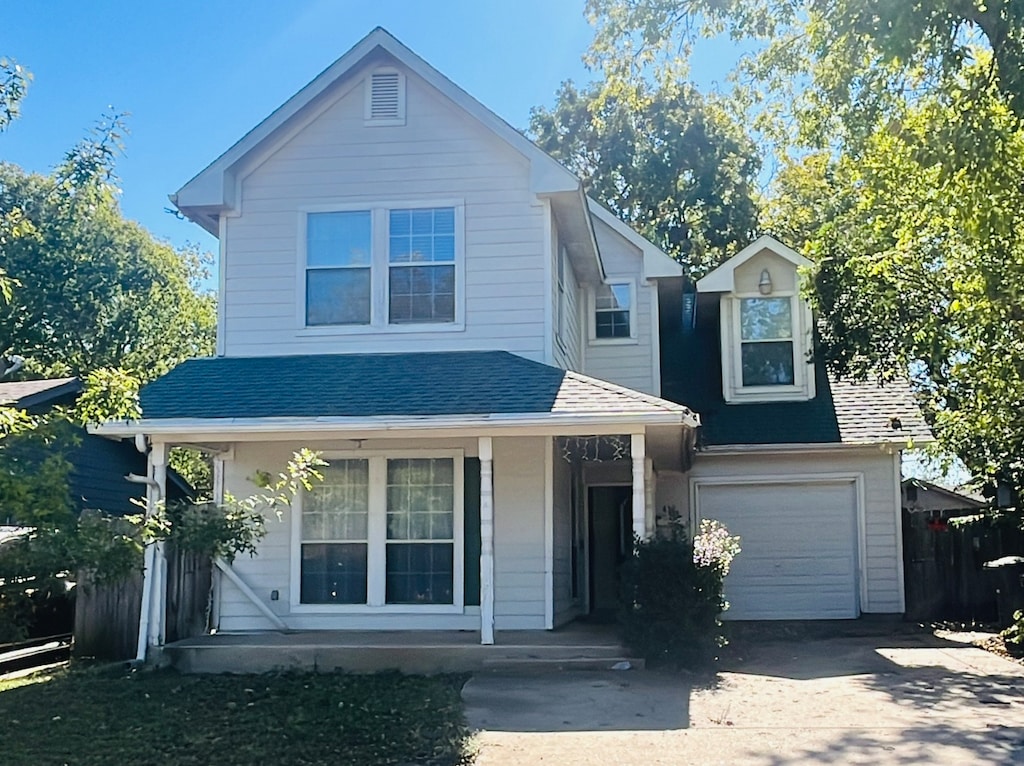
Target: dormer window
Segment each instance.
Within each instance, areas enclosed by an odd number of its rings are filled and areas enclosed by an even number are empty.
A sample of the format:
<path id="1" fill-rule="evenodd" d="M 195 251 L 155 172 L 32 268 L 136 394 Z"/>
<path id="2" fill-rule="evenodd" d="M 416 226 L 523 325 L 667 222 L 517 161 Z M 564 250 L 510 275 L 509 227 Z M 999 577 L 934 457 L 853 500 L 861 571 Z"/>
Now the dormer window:
<path id="1" fill-rule="evenodd" d="M 740 355 L 741 378 L 743 387 L 760 386 L 794 385 L 794 370 L 793 297 L 749 297 L 739 299 Z"/>
<path id="2" fill-rule="evenodd" d="M 395 69 L 379 69 L 372 72 L 366 80 L 365 117 L 366 125 L 405 125 L 406 105 L 405 76 Z"/>
<path id="3" fill-rule="evenodd" d="M 798 294 L 798 268 L 811 264 L 800 255 L 769 237 L 762 237 L 698 282 L 698 292 L 719 294 L 720 309 L 723 398 L 729 403 L 808 400 L 815 396 L 814 367 L 808 360 L 811 348 L 812 322 L 810 307 Z"/>

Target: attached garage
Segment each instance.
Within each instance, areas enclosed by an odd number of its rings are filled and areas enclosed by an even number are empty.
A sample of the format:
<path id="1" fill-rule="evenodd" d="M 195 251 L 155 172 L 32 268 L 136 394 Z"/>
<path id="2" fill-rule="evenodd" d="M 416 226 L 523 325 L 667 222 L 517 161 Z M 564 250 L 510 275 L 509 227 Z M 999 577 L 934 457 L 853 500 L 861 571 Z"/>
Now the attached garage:
<path id="1" fill-rule="evenodd" d="M 725 595 L 731 606 L 723 617 L 731 620 L 856 618 L 859 614 L 858 541 L 858 495 L 856 479 L 819 479 L 784 481 L 776 479 L 768 481 L 704 480 L 693 484 L 696 516 L 722 521 L 732 533 L 740 536 L 742 549 L 725 581 Z"/>

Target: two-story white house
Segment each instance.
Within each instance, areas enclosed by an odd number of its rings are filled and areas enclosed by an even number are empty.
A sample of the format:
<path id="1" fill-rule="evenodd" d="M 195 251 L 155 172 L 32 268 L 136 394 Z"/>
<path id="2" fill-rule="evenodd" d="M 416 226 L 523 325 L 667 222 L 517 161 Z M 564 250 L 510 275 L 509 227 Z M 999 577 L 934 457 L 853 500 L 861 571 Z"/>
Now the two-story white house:
<path id="1" fill-rule="evenodd" d="M 814 328 L 796 285 L 803 258 L 769 237 L 760 239 L 687 291 L 681 266 L 587 197 L 579 179 L 383 30 L 375 30 L 172 196 L 179 211 L 219 238 L 220 290 L 217 356 L 186 362 L 142 390 L 142 419 L 99 427 L 107 436 L 145 439 L 155 484 L 163 482 L 168 447 L 197 444 L 215 453 L 216 492 L 250 495 L 257 470 L 279 472 L 295 449 L 313 447 L 329 461 L 323 482 L 299 498 L 281 521 L 271 520 L 257 556 L 222 565 L 213 607 L 218 631 L 472 629 L 486 645 L 507 629 L 549 630 L 583 616 L 611 613 L 617 605 L 615 570 L 635 536 L 650 537 L 669 508 L 691 519 L 718 518 L 743 537 L 744 550 L 726 584 L 735 618 L 845 618 L 904 609 L 899 524 L 899 448 L 927 433 L 906 393 L 835 383 L 808 361 Z M 159 550 L 152 549 L 143 614 L 143 646 L 163 641 Z"/>

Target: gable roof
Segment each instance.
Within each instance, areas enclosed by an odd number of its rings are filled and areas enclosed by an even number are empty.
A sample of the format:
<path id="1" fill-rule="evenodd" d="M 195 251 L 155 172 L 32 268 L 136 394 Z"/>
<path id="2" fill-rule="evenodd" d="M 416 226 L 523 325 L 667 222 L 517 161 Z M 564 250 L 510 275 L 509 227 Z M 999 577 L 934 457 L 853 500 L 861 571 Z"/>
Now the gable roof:
<path id="1" fill-rule="evenodd" d="M 696 418 L 688 407 L 574 372 L 562 370 L 501 351 L 382 354 L 343 354 L 270 357 L 225 357 L 188 360 L 141 390 L 140 398 L 144 423 L 182 419 L 231 422 L 275 419 L 295 423 L 313 418 L 322 423 L 349 421 L 456 418 L 542 419 L 546 416 L 568 419 L 580 416 L 697 425 Z M 94 430 L 107 435 L 139 431 L 138 425 L 106 424 Z"/>
<path id="2" fill-rule="evenodd" d="M 232 169 L 252 151 L 277 135 L 315 101 L 329 95 L 329 91 L 355 71 L 365 59 L 378 50 L 382 50 L 399 63 L 421 78 L 529 160 L 531 164 L 531 186 L 536 193 L 579 193 L 581 182 L 575 175 L 497 115 L 451 81 L 381 27 L 377 27 L 244 136 L 206 168 L 185 184 L 171 199 L 177 207 L 217 237 L 216 213 L 232 206 Z"/>
<path id="3" fill-rule="evenodd" d="M 731 257 L 697 282 L 697 290 L 702 293 L 711 292 L 733 292 L 733 274 L 735 270 L 762 251 L 767 250 L 791 263 L 796 267 L 811 267 L 812 262 L 776 239 L 768 235 L 762 235 L 735 255 Z"/>
<path id="4" fill-rule="evenodd" d="M 6 382 L 0 383 L 0 405 L 14 406 L 20 409 L 31 409 L 57 403 L 66 398 L 68 403 L 82 390 L 81 381 L 75 377 L 64 378 Z"/>
<path id="5" fill-rule="evenodd" d="M 590 213 L 641 251 L 643 259 L 643 278 L 647 280 L 662 277 L 676 277 L 684 275 L 682 265 L 656 245 L 634 230 L 601 204 L 592 198 L 587 197 Z"/>

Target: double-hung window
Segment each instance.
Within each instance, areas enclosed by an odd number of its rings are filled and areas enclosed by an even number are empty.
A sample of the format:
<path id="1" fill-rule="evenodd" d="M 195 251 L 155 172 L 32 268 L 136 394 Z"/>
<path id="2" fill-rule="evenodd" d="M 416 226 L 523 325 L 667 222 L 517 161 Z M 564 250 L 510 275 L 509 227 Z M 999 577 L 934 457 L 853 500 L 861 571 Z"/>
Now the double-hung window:
<path id="1" fill-rule="evenodd" d="M 389 322 L 393 324 L 414 323 L 454 322 L 455 317 L 455 212 L 453 208 L 436 208 L 432 209 L 399 209 L 389 211 Z"/>
<path id="2" fill-rule="evenodd" d="M 309 213 L 306 228 L 306 322 L 307 326 L 330 325 L 365 325 L 371 322 L 372 219 L 370 211 Z"/>
<path id="3" fill-rule="evenodd" d="M 740 358 L 742 386 L 768 386 L 793 385 L 795 381 L 793 302 L 792 297 L 748 297 L 740 299 Z"/>
<path id="4" fill-rule="evenodd" d="M 594 290 L 593 339 L 602 340 L 629 339 L 633 336 L 633 285 L 627 282 L 598 285 Z"/>
<path id="5" fill-rule="evenodd" d="M 298 589 L 294 596 L 298 608 L 312 608 L 316 605 L 339 605 L 368 608 L 461 607 L 462 596 L 462 456 L 451 453 L 402 456 L 373 455 L 332 459 L 322 472 L 325 479 L 303 494 L 298 513 Z"/>
<path id="6" fill-rule="evenodd" d="M 359 326 L 382 329 L 401 326 L 456 324 L 462 321 L 459 306 L 461 206 L 414 207 L 398 204 L 393 207 L 369 206 L 365 209 L 305 213 L 305 255 L 300 316 L 301 326 L 313 328 L 338 328 L 359 331 Z"/>

